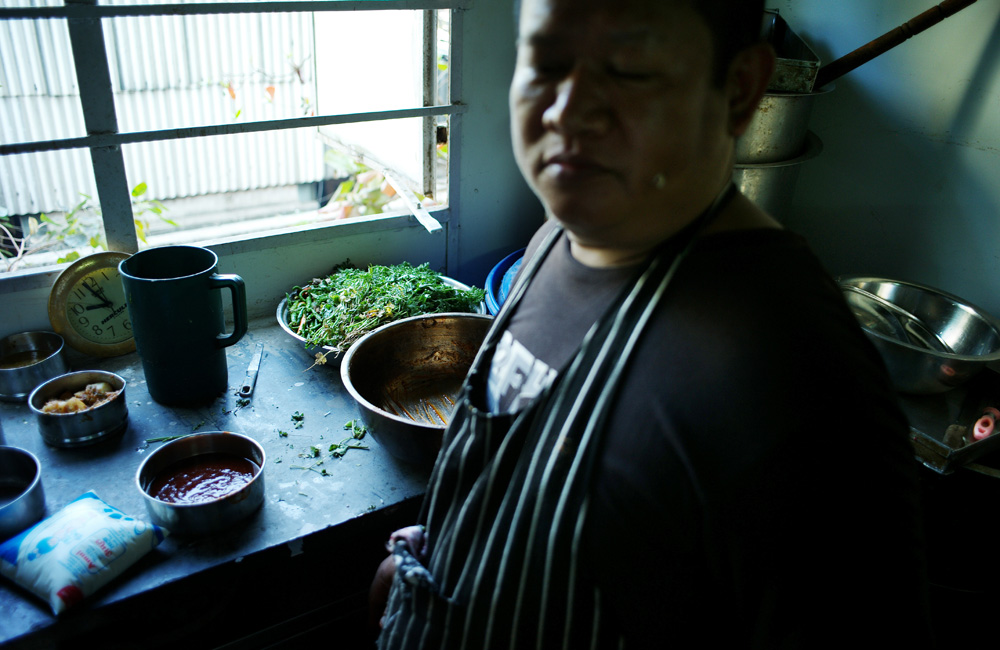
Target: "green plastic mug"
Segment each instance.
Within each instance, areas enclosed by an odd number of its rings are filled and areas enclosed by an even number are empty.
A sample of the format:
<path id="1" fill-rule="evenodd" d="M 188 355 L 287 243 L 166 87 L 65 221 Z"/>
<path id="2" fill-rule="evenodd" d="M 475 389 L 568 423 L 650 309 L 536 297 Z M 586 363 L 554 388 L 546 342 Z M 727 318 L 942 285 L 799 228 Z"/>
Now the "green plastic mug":
<path id="1" fill-rule="evenodd" d="M 228 375 L 225 348 L 238 342 L 248 330 L 244 281 L 239 275 L 217 273 L 218 256 L 208 249 L 190 246 L 167 246 L 140 251 L 119 264 L 138 354 L 141 359 L 149 393 L 154 400 L 165 405 L 193 406 L 210 403 L 227 389 Z M 232 299 L 234 324 L 232 333 L 226 333 L 221 289 L 229 289 Z"/>

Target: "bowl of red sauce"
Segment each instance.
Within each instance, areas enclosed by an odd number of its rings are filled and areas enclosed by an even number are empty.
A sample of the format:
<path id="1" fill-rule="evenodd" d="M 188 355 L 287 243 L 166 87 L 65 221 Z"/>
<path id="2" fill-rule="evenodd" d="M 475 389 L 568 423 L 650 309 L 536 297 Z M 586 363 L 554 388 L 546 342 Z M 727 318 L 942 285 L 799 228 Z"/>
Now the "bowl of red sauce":
<path id="1" fill-rule="evenodd" d="M 224 431 L 213 431 L 194 434 L 169 442 L 148 456 L 139 466 L 136 476 L 137 485 L 143 496 L 147 511 L 153 522 L 177 535 L 201 535 L 227 531 L 258 510 L 263 503 L 265 452 L 258 442 L 242 434 Z"/>

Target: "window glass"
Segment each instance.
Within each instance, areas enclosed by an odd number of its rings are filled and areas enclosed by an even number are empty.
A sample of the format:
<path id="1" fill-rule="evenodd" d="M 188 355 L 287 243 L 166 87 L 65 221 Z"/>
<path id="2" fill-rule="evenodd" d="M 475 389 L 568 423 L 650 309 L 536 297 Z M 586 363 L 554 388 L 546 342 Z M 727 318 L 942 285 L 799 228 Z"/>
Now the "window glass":
<path id="1" fill-rule="evenodd" d="M 448 103 L 449 11 L 398 11 L 114 17 L 102 19 L 118 129 L 124 134 L 215 126 L 247 128 L 248 133 L 161 139 L 121 146 L 140 247 L 170 243 L 200 243 L 328 222 L 333 223 L 444 205 L 447 195 L 448 117 L 434 115 L 368 123 L 262 130 L 254 123 L 344 114 L 354 115 Z M 5 258 L 18 258 L 18 266 L 48 264 L 105 247 L 98 194 L 88 148 L 76 148 L 52 153 L 0 156 L 0 210 L 10 231 Z M 86 136 L 65 20 L 0 20 L 5 42 L 32 43 L 33 56 L 3 56 L 0 133 L 8 144 Z M 68 217 L 70 226 L 85 216 L 87 237 L 54 237 L 54 225 L 33 232 L 47 243 L 42 250 L 16 244 L 20 226 Z M 118 0 L 107 4 L 140 4 L 131 0 Z"/>
<path id="2" fill-rule="evenodd" d="M 0 141 L 7 143 L 52 140 L 86 135 L 67 24 L 65 20 L 19 20 L 0 20 L 0 116 Z"/>
<path id="3" fill-rule="evenodd" d="M 57 264 L 74 259 L 80 252 L 99 249 L 104 239 L 104 232 L 96 198 L 96 185 L 88 150 L 61 150 L 49 152 L 0 156 L 0 269 L 1 273 Z M 19 212 L 9 210 L 12 205 L 22 206 Z"/>
<path id="4" fill-rule="evenodd" d="M 316 98 L 312 14 L 299 12 L 284 14 L 240 14 L 106 18 L 105 35 L 113 81 L 119 130 L 125 132 L 285 119 L 315 115 Z"/>

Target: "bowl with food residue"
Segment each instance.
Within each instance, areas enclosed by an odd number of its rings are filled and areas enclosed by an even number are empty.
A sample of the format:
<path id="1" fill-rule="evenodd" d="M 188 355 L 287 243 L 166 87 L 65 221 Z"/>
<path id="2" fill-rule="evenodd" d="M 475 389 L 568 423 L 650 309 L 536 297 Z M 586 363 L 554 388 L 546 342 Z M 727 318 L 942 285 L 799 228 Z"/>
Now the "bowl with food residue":
<path id="1" fill-rule="evenodd" d="M 213 431 L 188 435 L 167 443 L 148 456 L 137 469 L 136 482 L 144 500 L 147 511 L 153 522 L 178 535 L 202 535 L 226 531 L 259 509 L 263 502 L 265 453 L 261 445 L 246 435 L 226 431 Z"/>
<path id="2" fill-rule="evenodd" d="M 25 401 L 38 385 L 69 370 L 64 356 L 64 339 L 54 332 L 35 331 L 12 334 L 0 340 L 0 399 L 7 401 Z"/>
<path id="3" fill-rule="evenodd" d="M 415 266 L 405 262 L 390 266 L 374 265 L 358 269 L 346 262 L 334 268 L 328 276 L 314 279 L 304 285 L 294 287 L 278 305 L 276 315 L 280 327 L 291 336 L 301 342 L 305 350 L 321 364 L 334 364 L 362 336 L 388 323 L 419 315 L 438 313 L 486 313 L 485 291 L 477 287 L 471 287 L 431 269 L 427 263 Z"/>
<path id="4" fill-rule="evenodd" d="M 345 354 L 340 370 L 345 387 L 358 403 L 363 421 L 375 440 L 397 458 L 418 466 L 431 466 L 440 448 L 443 431 L 450 420 L 465 377 L 489 329 L 492 319 L 484 314 L 447 313 L 412 317 L 382 326 L 358 340 Z"/>
<path id="5" fill-rule="evenodd" d="M 126 381 L 117 374 L 99 370 L 88 370 L 67 373 L 54 378 L 38 386 L 28 398 L 28 405 L 36 417 L 42 438 L 47 444 L 57 447 L 74 447 L 90 445 L 122 434 L 128 427 L 128 414 L 125 396 Z"/>
<path id="6" fill-rule="evenodd" d="M 37 458 L 28 451 L 13 446 L 0 446 L 0 541 L 5 540 L 25 530 L 44 516 L 46 507 L 44 493 L 41 481 L 41 465 Z"/>

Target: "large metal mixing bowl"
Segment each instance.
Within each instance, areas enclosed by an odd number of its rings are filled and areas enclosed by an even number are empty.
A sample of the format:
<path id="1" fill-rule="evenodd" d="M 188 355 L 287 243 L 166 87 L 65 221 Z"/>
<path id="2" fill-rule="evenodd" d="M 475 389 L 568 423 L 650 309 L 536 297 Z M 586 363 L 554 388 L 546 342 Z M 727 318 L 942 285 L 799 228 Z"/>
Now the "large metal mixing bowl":
<path id="1" fill-rule="evenodd" d="M 341 364 L 341 374 L 345 387 L 358 402 L 363 420 L 372 436 L 396 458 L 421 466 L 431 466 L 439 451 L 443 432 L 450 417 L 462 383 L 490 326 L 491 317 L 479 314 L 447 313 L 412 317 L 388 324 L 367 334 L 349 348 Z"/>
<path id="2" fill-rule="evenodd" d="M 940 393 L 965 383 L 990 363 L 1000 360 L 1000 322 L 984 310 L 950 293 L 919 284 L 882 278 L 858 276 L 846 276 L 839 279 L 845 298 L 865 332 L 881 354 L 896 388 L 902 393 L 921 394 Z"/>

